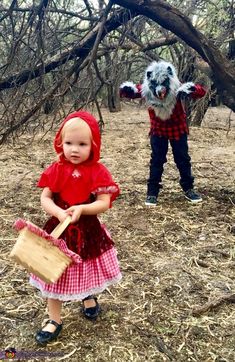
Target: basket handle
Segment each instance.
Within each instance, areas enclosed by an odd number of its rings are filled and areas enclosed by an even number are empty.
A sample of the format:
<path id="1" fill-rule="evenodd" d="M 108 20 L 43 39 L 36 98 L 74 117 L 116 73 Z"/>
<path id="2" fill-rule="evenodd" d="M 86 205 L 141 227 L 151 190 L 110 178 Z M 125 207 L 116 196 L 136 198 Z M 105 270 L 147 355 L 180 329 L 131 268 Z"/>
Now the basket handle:
<path id="1" fill-rule="evenodd" d="M 65 220 L 64 221 L 59 223 L 56 227 L 51 233 L 50 235 L 57 239 L 60 236 L 70 223 L 71 221 L 71 216 L 67 216 Z"/>

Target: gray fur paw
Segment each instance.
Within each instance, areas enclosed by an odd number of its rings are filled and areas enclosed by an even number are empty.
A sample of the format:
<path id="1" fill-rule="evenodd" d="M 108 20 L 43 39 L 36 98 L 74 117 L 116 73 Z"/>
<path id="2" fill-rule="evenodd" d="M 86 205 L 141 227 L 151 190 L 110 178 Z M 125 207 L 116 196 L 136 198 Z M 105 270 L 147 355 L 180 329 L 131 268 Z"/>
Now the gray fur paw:
<path id="1" fill-rule="evenodd" d="M 191 82 L 187 82 L 189 83 L 185 83 L 180 86 L 177 91 L 177 97 L 178 99 L 182 99 L 186 98 L 193 92 L 194 92 L 196 88 L 195 89 L 195 84 Z"/>

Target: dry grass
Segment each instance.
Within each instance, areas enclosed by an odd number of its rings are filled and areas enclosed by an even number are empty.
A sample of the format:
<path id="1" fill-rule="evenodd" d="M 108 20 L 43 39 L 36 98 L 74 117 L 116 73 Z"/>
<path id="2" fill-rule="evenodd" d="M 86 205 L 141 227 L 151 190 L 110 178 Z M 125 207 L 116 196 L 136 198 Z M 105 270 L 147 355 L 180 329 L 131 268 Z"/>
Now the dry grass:
<path id="1" fill-rule="evenodd" d="M 234 278 L 235 262 L 234 258 L 235 204 L 234 167 L 235 163 L 234 128 L 228 133 L 224 129 L 192 128 L 189 143 L 197 189 L 202 193 L 205 202 L 196 206 L 187 203 L 182 194 L 178 182 L 178 176 L 170 151 L 164 174 L 164 188 L 159 197 L 159 205 L 155 208 L 146 208 L 144 204 L 150 150 L 148 138 L 148 119 L 146 110 L 135 107 L 125 106 L 123 112 L 116 114 L 104 113 L 106 125 L 103 135 L 103 161 L 109 168 L 123 191 L 111 210 L 102 216 L 116 241 L 123 277 L 123 282 L 100 295 L 100 301 L 103 311 L 96 323 L 84 320 L 80 312 L 80 303 L 65 303 L 63 312 L 64 330 L 58 340 L 44 348 L 38 347 L 34 341 L 34 333 L 46 316 L 45 302 L 29 284 L 26 272 L 9 260 L 9 253 L 17 236 L 11 226 L 17 217 L 28 219 L 41 226 L 45 218 L 39 204 L 39 191 L 35 187 L 36 181 L 45 166 L 53 160 L 52 137 L 50 133 L 39 143 L 39 137 L 30 145 L 30 137 L 23 137 L 15 147 L 6 146 L 2 149 L 0 159 L 1 170 L 0 213 L 1 235 L 0 239 L 1 261 L 1 310 L 0 351 L 12 346 L 19 351 L 49 352 L 47 357 L 31 357 L 31 360 L 54 360 L 114 362 L 135 361 L 178 361 L 231 362 L 235 360 L 234 346 L 235 342 Z M 60 352 L 61 356 L 53 357 L 54 352 Z"/>

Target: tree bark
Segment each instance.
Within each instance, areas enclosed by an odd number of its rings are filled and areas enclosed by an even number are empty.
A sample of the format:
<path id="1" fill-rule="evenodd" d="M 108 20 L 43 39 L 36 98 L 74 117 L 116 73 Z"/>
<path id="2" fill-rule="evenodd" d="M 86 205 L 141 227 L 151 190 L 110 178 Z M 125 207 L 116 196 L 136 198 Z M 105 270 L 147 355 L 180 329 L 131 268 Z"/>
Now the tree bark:
<path id="1" fill-rule="evenodd" d="M 212 79 L 216 86 L 223 102 L 226 105 L 234 111 L 235 111 L 235 72 L 234 65 L 215 47 L 213 43 L 194 27 L 188 17 L 187 17 L 177 9 L 168 4 L 166 1 L 160 0 L 114 0 L 113 2 L 128 9 L 132 12 L 146 16 L 156 22 L 164 28 L 169 30 L 188 44 L 191 48 L 195 49 L 200 56 L 208 63 L 212 71 Z"/>
<path id="2" fill-rule="evenodd" d="M 117 85 L 115 81 L 114 82 L 106 84 L 107 94 L 107 105 L 108 107 L 110 112 L 118 112 L 122 109 L 121 108 L 119 93 L 119 85 Z M 112 63 L 111 58 L 109 53 L 107 53 L 106 55 L 105 53 L 106 69 L 106 79 L 110 80 L 112 77 L 110 73 L 111 72 L 110 65 Z"/>

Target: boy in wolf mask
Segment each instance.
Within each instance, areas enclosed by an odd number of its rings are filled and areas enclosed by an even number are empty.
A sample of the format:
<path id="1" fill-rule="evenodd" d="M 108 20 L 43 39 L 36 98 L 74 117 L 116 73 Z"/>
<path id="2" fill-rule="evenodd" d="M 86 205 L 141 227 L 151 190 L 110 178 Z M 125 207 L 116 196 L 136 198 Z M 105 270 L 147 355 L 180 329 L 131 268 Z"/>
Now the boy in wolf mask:
<path id="1" fill-rule="evenodd" d="M 162 187 L 161 182 L 164 166 L 167 161 L 168 143 L 170 142 L 175 163 L 180 173 L 180 184 L 186 198 L 193 203 L 197 203 L 202 201 L 201 196 L 194 191 L 194 178 L 191 172 L 191 159 L 188 152 L 188 145 L 187 136 L 189 132 L 186 120 L 186 114 L 183 103 L 183 100 L 187 98 L 196 99 L 203 97 L 207 91 L 201 85 L 190 82 L 182 84 L 179 80 L 174 66 L 170 63 L 162 61 L 152 63 L 146 68 L 143 84 L 136 85 L 132 82 L 125 82 L 120 85 L 120 96 L 133 99 L 138 98 L 144 98 L 148 106 L 148 110 L 150 119 L 150 142 L 152 151 L 151 155 L 149 177 L 147 185 L 147 192 L 146 205 L 156 205 L 159 191 Z"/>

